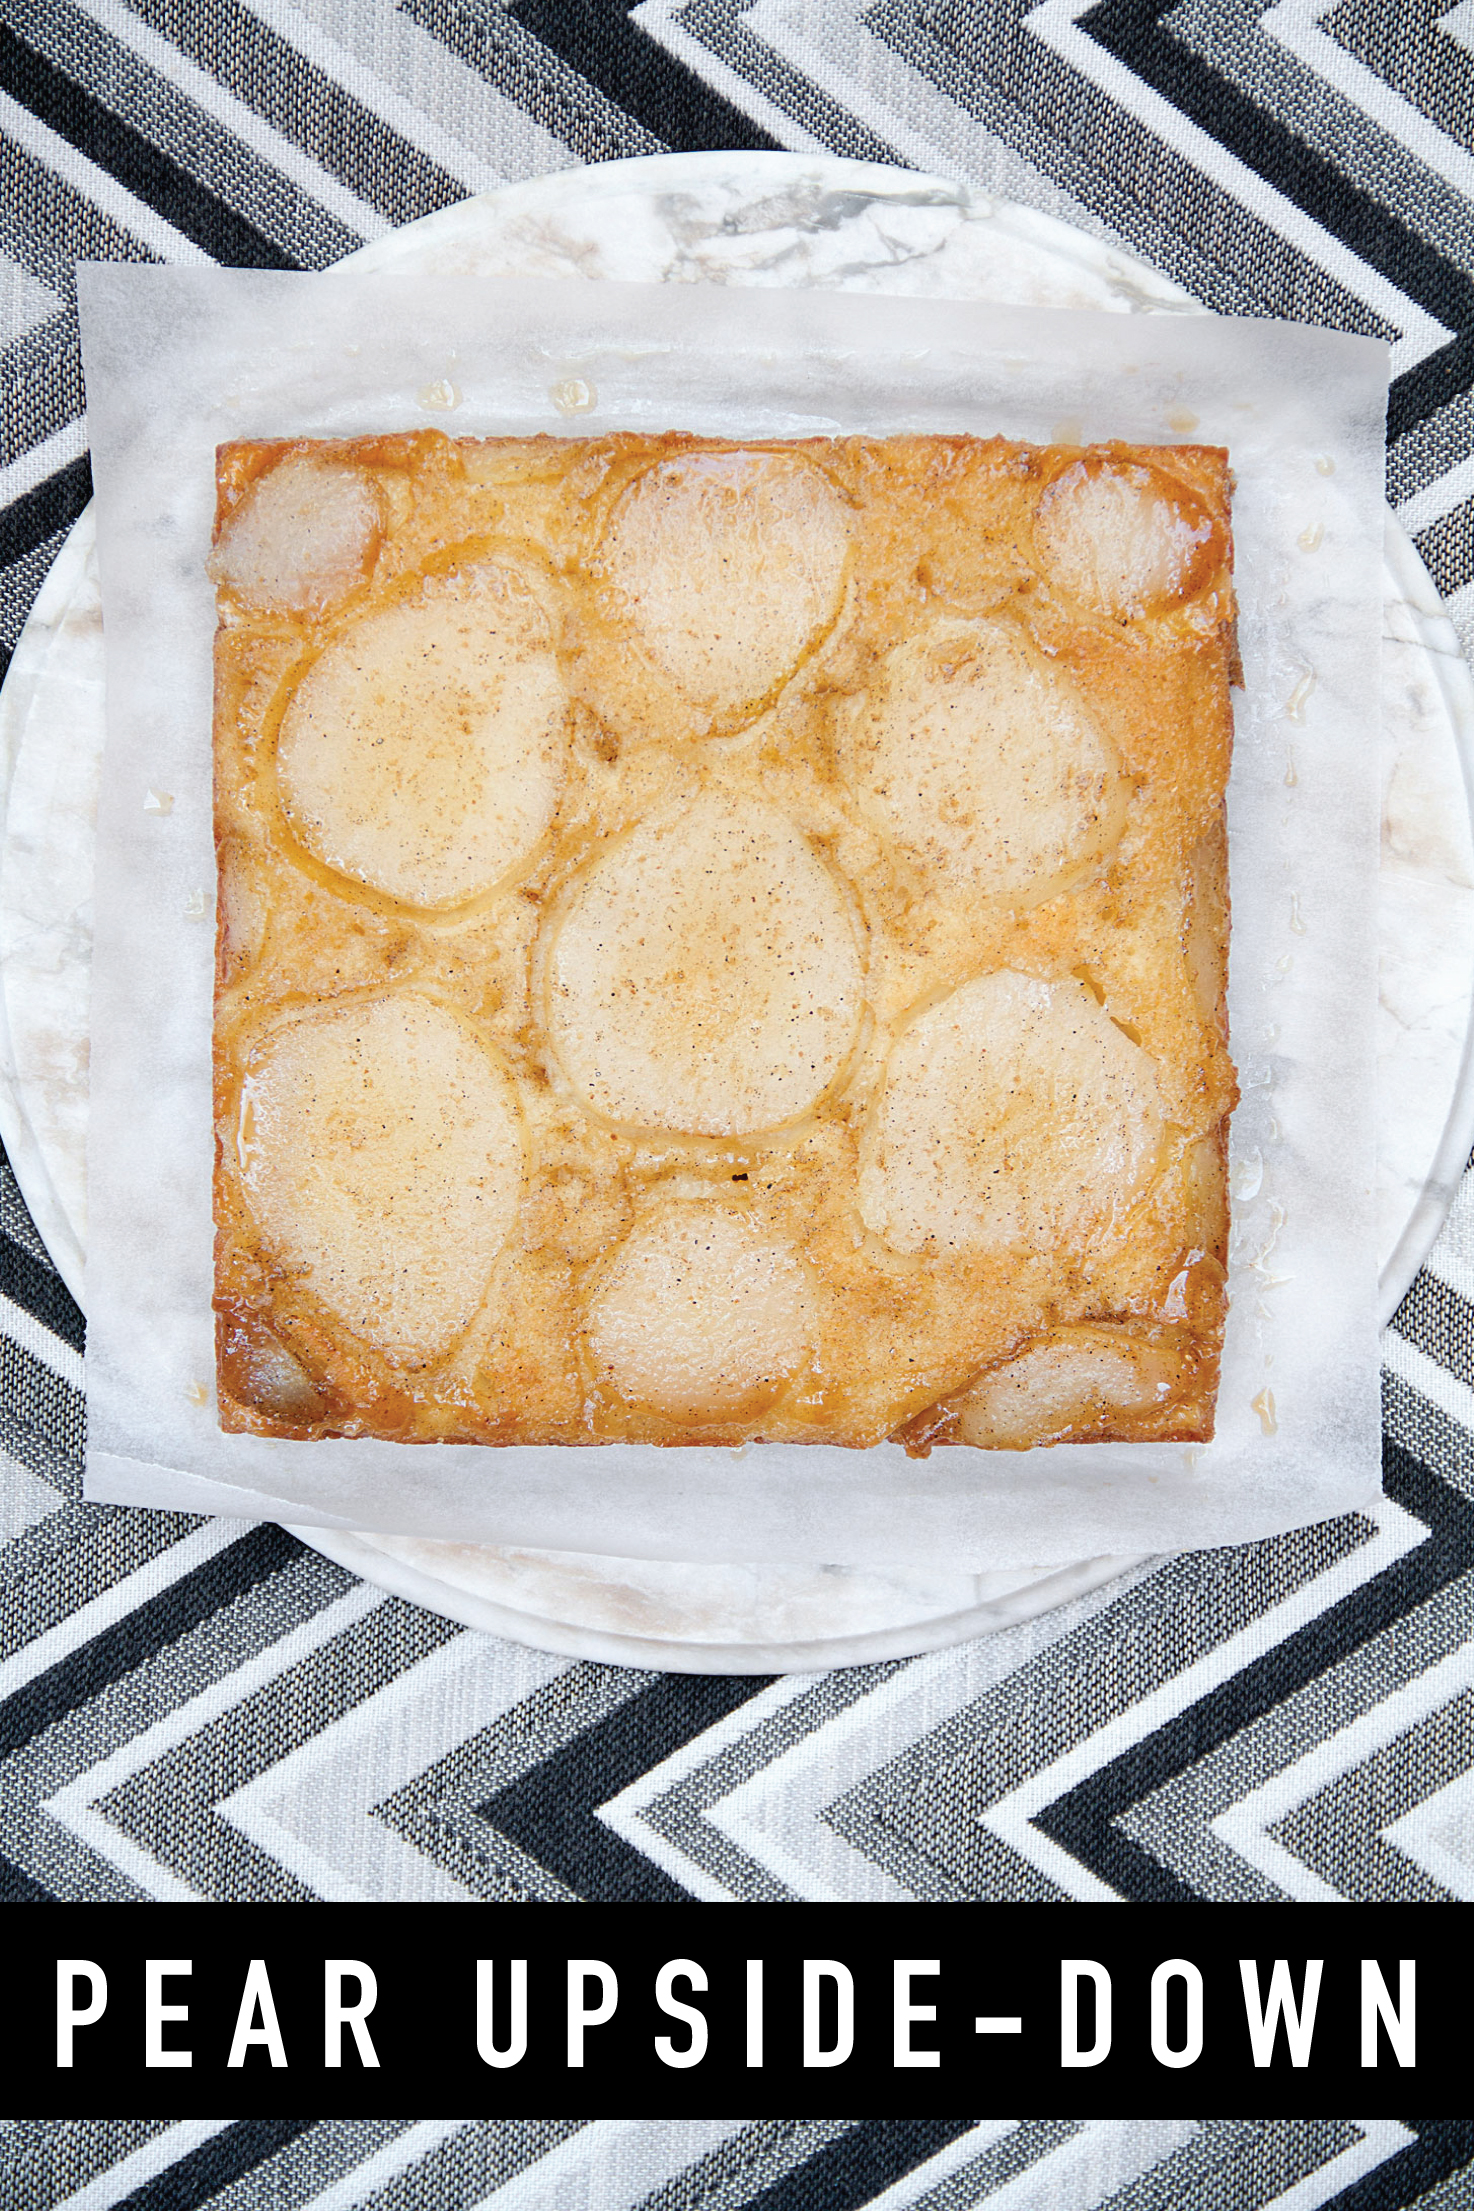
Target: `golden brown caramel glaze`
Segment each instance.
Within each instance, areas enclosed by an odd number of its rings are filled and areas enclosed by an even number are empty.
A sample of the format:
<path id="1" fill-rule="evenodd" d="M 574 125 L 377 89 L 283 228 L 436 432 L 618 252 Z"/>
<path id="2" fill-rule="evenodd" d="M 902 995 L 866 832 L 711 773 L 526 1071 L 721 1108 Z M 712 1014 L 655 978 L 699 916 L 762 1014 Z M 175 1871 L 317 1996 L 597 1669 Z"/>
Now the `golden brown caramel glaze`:
<path id="1" fill-rule="evenodd" d="M 426 435 L 225 446 L 218 467 L 215 761 L 219 882 L 215 1057 L 218 1373 L 221 1426 L 269 1435 L 499 1443 L 813 1441 L 1002 1447 L 1117 1438 L 1198 1441 L 1211 1436 L 1224 1312 L 1227 1124 L 1236 1096 L 1225 1014 L 1232 597 L 1227 455 L 1209 447 L 1069 449 L 928 436 L 743 445 L 682 436 L 466 441 Z"/>

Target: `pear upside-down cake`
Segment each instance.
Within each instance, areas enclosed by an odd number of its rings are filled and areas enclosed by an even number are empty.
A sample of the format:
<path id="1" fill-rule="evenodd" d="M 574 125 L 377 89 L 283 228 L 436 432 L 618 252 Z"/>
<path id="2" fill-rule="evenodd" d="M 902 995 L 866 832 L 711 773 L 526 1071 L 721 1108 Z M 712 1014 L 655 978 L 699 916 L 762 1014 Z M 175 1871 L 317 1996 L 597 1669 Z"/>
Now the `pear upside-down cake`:
<path id="1" fill-rule="evenodd" d="M 744 444 L 682 436 L 471 441 L 432 434 L 227 445 L 218 468 L 216 1179 L 220 1424 L 269 1435 L 527 1443 L 960 1442 L 983 1446 L 1211 1436 L 1224 1315 L 1226 1123 L 1236 1095 L 1225 1030 L 1227 781 L 1233 645 L 1227 455 L 1213 448 L 1058 447 L 928 436 Z"/>

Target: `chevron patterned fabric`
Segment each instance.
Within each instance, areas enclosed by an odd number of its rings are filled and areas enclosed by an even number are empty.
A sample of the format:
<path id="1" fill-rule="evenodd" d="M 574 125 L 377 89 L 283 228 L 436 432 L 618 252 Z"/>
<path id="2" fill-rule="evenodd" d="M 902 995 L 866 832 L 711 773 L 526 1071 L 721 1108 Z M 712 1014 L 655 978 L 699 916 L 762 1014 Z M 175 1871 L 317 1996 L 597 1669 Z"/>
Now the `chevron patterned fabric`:
<path id="1" fill-rule="evenodd" d="M 556 2211 L 573 2202 L 606 2211 L 854 2211 L 883 2199 L 888 2211 L 1096 2211 L 1253 2211 L 1277 2203 L 1303 2211 L 1387 2211 L 1416 2202 L 1422 2211 L 1469 2211 L 1474 2128 L 1463 2122 L 1373 2121 L 642 2121 L 380 2120 L 10 2122 L 0 2137 L 0 2185 L 17 2211 L 321 2211 Z"/>
<path id="2" fill-rule="evenodd" d="M 1240 1549 L 1163 1559 L 1008 1632 L 919 1660 L 790 1679 L 694 1678 L 568 1661 L 465 1631 L 359 1582 L 279 1529 L 81 1503 L 83 1325 L 5 1168 L 0 1174 L 0 1878 L 9 1899 L 1467 1900 L 1474 1896 L 1474 1180 L 1386 1336 L 1386 1499 L 1382 1509 Z M 314 269 L 465 194 L 575 164 L 695 147 L 819 149 L 958 176 L 1125 244 L 1216 309 L 1379 333 L 1394 344 L 1388 496 L 1474 645 L 1474 6 L 1467 0 L 412 0 L 0 0 L 0 645 L 9 656 L 46 570 L 90 494 L 72 272 L 80 257 Z M 700 2123 L 382 2122 L 12 2122 L 0 2136 L 0 2201 L 18 2206 L 420 2206 L 554 2201 L 575 2172 L 597 2206 L 902 2204 L 1136 2204 L 1474 2205 L 1466 2130 L 1419 2123 Z"/>

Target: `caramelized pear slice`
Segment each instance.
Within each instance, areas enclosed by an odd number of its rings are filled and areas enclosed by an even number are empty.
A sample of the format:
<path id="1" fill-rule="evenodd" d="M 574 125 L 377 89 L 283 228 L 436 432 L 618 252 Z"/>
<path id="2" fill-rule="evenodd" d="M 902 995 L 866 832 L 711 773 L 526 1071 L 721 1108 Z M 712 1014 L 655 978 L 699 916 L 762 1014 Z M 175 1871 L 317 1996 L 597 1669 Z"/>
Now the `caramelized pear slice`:
<path id="1" fill-rule="evenodd" d="M 764 1233 L 737 1208 L 700 1200 L 673 1203 L 633 1230 L 591 1304 L 583 1333 L 597 1381 L 623 1399 L 669 1418 L 700 1423 L 751 1416 L 765 1406 L 810 1352 L 814 1334 L 814 1295 L 806 1267 L 791 1246 Z"/>
<path id="2" fill-rule="evenodd" d="M 318 612 L 332 605 L 362 580 L 379 541 L 381 519 L 373 484 L 357 469 L 292 455 L 257 480 L 224 523 L 210 560 L 210 574 L 253 610 L 298 614 Z"/>
<path id="3" fill-rule="evenodd" d="M 1120 622 L 1133 619 L 1195 596 L 1223 557 L 1215 524 L 1185 486 L 1149 465 L 1089 457 L 1070 465 L 1044 495 L 1035 525 L 1035 544 L 1053 581 L 1079 603 Z"/>
<path id="4" fill-rule="evenodd" d="M 861 1210 L 867 1226 L 900 1253 L 978 1251 L 999 1256 L 1042 1249 L 1068 1256 L 1109 1237 L 1154 1174 L 1164 1137 L 1164 1114 L 1154 1063 L 1146 1051 L 1126 1037 L 1087 988 L 1075 979 L 1042 981 L 1009 969 L 975 978 L 909 1022 L 889 1055 L 883 1092 L 866 1133 L 860 1175 Z"/>
<path id="5" fill-rule="evenodd" d="M 519 1120 L 507 1078 L 469 1026 L 439 1002 L 404 992 L 304 1015 L 271 1031 L 253 1050 L 242 1092 L 237 1139 L 241 1178 L 251 1212 L 280 1269 L 295 1274 L 365 1344 L 412 1368 L 442 1356 L 473 1318 L 516 1212 L 521 1187 L 522 1146 Z"/>
<path id="6" fill-rule="evenodd" d="M 964 880 L 970 889 L 1025 910 L 1079 884 L 1119 843 L 1130 793 L 1118 757 L 1075 682 L 1041 653 L 1015 622 L 941 622 L 891 651 L 868 697 L 846 724 L 854 788 L 878 830 L 904 845 L 945 886 Z"/>
<path id="7" fill-rule="evenodd" d="M 508 570 L 490 566 L 426 590 L 422 597 L 369 615 L 345 628 L 309 668 L 286 710 L 278 741 L 278 781 L 284 814 L 305 849 L 333 870 L 416 909 L 444 912 L 493 889 L 524 863 L 542 839 L 556 810 L 564 765 L 566 700 L 546 617 L 532 593 Z"/>
<path id="8" fill-rule="evenodd" d="M 1024 1449 L 1108 1424 L 1115 1415 L 1145 1414 L 1167 1401 L 1180 1383 L 1182 1362 L 1179 1350 L 1130 1336 L 1120 1329 L 1086 1325 L 1061 1330 L 982 1377 L 958 1408 L 958 1425 L 963 1440 L 978 1447 Z"/>
<path id="9" fill-rule="evenodd" d="M 847 509 L 828 477 L 801 456 L 737 450 L 697 453 L 659 463 L 638 478 L 617 506 L 597 562 L 609 614 L 628 627 L 647 656 L 699 707 L 720 715 L 760 704 L 780 686 L 833 623 L 841 601 L 849 542 Z"/>
<path id="10" fill-rule="evenodd" d="M 774 808 L 709 798 L 642 824 L 588 867 L 554 920 L 545 973 L 546 1018 L 560 1064 L 585 1104 L 615 1126 L 715 1136 L 749 1135 L 795 1122 L 811 1111 L 839 1072 L 854 1045 L 862 1013 L 863 968 L 857 925 L 843 889 L 797 827 Z"/>

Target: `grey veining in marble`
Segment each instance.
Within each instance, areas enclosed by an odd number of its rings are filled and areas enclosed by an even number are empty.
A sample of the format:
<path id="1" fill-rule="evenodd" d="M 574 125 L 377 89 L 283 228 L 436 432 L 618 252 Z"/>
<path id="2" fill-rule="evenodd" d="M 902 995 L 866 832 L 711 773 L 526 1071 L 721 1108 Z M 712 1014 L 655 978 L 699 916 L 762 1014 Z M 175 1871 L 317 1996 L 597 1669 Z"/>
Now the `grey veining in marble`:
<path id="1" fill-rule="evenodd" d="M 386 272 L 577 277 L 589 280 L 818 287 L 924 296 L 991 299 L 1003 304 L 1129 312 L 1194 312 L 1194 304 L 1179 287 L 1129 257 L 1034 211 L 996 200 L 967 186 L 878 167 L 797 156 L 776 158 L 709 154 L 604 166 L 595 180 L 573 171 L 468 200 L 354 255 L 352 266 Z"/>

